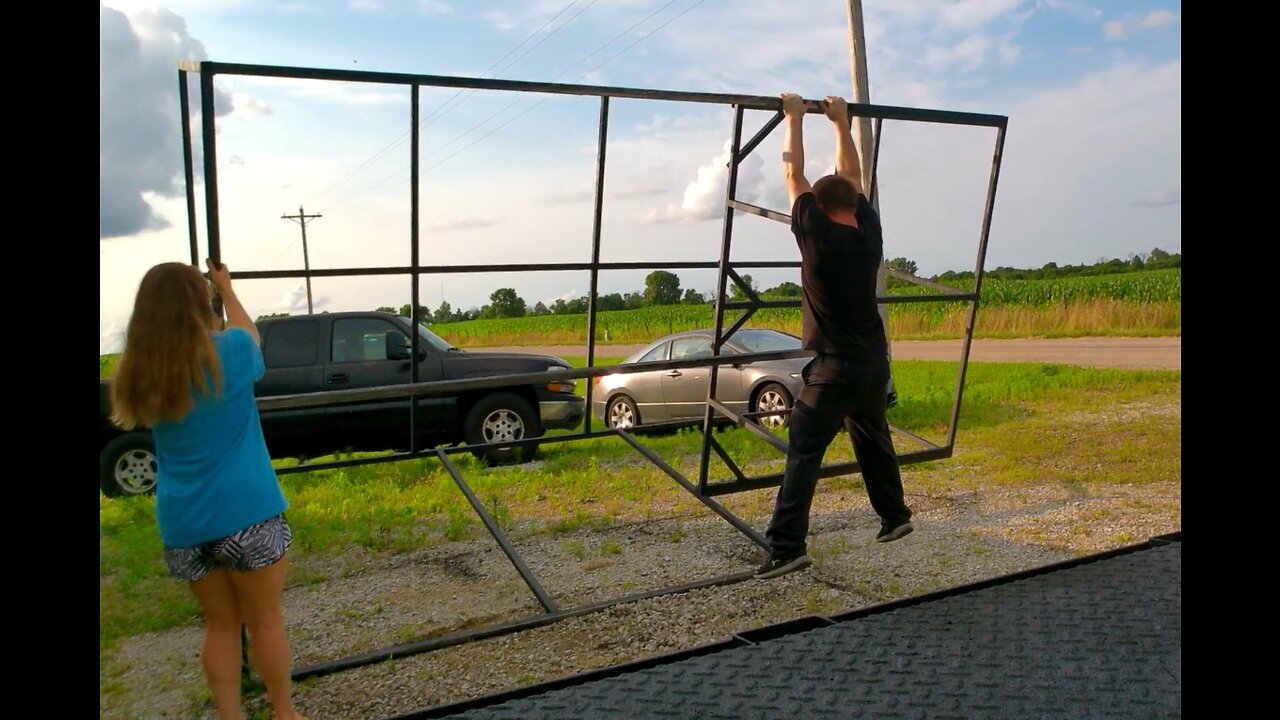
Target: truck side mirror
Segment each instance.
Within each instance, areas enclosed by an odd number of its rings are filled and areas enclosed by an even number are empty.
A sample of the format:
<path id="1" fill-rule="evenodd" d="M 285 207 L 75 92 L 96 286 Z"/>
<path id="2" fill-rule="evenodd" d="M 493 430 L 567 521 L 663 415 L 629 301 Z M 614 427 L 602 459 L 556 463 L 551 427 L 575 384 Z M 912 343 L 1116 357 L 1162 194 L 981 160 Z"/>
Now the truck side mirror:
<path id="1" fill-rule="evenodd" d="M 411 358 L 412 354 L 411 346 L 407 337 L 401 332 L 394 330 L 389 330 L 384 333 L 385 343 L 385 355 L 387 360 L 407 360 Z"/>

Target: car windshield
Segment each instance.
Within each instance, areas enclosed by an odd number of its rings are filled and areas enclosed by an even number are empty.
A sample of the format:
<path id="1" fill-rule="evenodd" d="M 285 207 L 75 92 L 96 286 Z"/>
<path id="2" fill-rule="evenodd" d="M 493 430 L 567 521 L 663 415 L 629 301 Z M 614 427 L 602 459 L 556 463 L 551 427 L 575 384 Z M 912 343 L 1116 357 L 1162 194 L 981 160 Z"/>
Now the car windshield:
<path id="1" fill-rule="evenodd" d="M 768 329 L 740 329 L 731 336 L 730 341 L 749 353 L 797 350 L 801 349 L 801 339 L 791 335 Z"/>
<path id="2" fill-rule="evenodd" d="M 445 340 L 432 332 L 422 325 L 419 325 L 419 335 L 421 340 L 429 344 L 438 351 L 443 352 L 453 351 L 458 349 Z M 408 318 L 404 318 L 407 323 L 412 321 Z"/>

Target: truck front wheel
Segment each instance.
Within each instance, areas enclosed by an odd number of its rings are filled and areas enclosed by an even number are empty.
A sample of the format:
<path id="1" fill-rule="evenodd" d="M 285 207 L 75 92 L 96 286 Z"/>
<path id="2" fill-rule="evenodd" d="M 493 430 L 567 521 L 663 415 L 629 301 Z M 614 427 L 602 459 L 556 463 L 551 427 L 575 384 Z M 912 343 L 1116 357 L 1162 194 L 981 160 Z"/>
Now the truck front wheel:
<path id="1" fill-rule="evenodd" d="M 465 420 L 464 429 L 465 441 L 470 445 L 511 442 L 526 439 L 540 437 L 542 433 L 538 414 L 526 399 L 511 393 L 495 393 L 481 398 L 470 409 Z M 531 461 L 537 453 L 537 445 L 505 446 L 499 444 L 492 447 L 473 449 L 473 455 L 490 465 L 499 465 Z"/>
<path id="2" fill-rule="evenodd" d="M 115 437 L 104 446 L 100 455 L 100 486 L 103 493 L 109 497 L 147 494 L 155 491 L 158 467 L 153 440 L 149 432 L 130 432 Z"/>

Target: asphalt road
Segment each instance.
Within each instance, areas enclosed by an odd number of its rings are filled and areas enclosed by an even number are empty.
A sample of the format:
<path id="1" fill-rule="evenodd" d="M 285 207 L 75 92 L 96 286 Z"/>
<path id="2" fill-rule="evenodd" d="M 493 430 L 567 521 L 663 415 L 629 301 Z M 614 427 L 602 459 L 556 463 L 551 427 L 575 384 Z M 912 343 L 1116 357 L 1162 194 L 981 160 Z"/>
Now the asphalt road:
<path id="1" fill-rule="evenodd" d="M 1181 337 L 1132 338 L 1118 337 L 1089 337 L 1083 338 L 982 339 L 973 340 L 970 356 L 970 362 L 1027 362 L 1061 364 L 1091 367 L 1181 370 Z M 894 359 L 943 360 L 960 361 L 963 343 L 960 339 L 934 341 L 896 341 L 891 344 Z M 586 345 L 555 345 L 553 346 L 484 348 L 490 350 L 513 352 L 530 352 L 563 357 L 586 356 Z M 596 348 L 596 357 L 624 357 L 639 349 L 642 345 L 601 345 Z"/>

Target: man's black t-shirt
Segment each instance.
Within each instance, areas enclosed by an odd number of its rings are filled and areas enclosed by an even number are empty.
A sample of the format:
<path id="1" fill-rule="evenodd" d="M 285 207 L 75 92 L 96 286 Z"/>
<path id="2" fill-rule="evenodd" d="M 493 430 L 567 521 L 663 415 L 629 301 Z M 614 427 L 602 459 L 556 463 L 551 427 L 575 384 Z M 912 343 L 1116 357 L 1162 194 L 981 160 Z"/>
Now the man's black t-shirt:
<path id="1" fill-rule="evenodd" d="M 807 192 L 798 197 L 792 209 L 792 226 L 802 257 L 803 323 L 803 348 L 821 353 L 864 356 L 875 353 L 887 354 L 887 341 L 876 301 L 876 283 L 883 252 L 880 218 L 862 194 L 855 214 L 859 228 L 833 222 L 817 204 L 813 192 Z"/>

